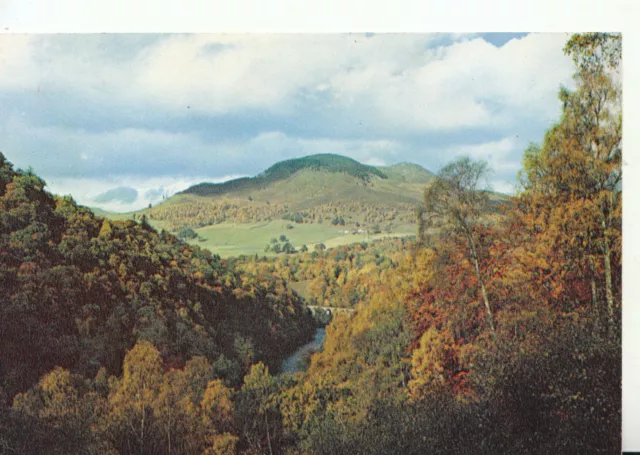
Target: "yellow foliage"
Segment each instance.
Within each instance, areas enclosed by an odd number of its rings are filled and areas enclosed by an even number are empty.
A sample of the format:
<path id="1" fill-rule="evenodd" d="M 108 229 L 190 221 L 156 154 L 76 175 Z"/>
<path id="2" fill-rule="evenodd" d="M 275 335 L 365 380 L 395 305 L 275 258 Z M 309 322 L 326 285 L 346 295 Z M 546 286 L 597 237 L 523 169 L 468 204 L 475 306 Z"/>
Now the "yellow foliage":
<path id="1" fill-rule="evenodd" d="M 235 421 L 235 409 L 233 399 L 233 391 L 224 385 L 221 380 L 217 379 L 209 382 L 203 396 L 201 407 L 202 407 L 205 421 L 209 428 L 214 428 L 219 431 L 233 428 Z"/>
<path id="2" fill-rule="evenodd" d="M 239 439 L 238 437 L 230 433 L 225 433 L 211 437 L 209 443 L 211 445 L 204 450 L 203 455 L 235 455 L 237 452 L 237 447 Z"/>

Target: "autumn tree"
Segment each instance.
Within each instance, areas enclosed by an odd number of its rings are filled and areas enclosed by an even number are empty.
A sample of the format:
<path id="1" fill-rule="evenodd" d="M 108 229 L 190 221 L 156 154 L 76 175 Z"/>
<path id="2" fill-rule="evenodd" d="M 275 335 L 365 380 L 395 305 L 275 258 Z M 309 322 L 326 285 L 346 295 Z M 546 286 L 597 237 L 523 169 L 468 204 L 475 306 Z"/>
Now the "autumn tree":
<path id="1" fill-rule="evenodd" d="M 112 383 L 111 390 L 109 394 L 109 413 L 106 418 L 105 426 L 109 428 L 112 442 L 121 453 L 156 453 L 157 447 L 162 439 L 162 430 L 158 424 L 153 405 L 158 400 L 163 381 L 162 362 L 158 350 L 148 342 L 140 342 L 127 353 L 124 361 L 122 378 Z"/>
<path id="2" fill-rule="evenodd" d="M 619 267 L 613 262 L 620 257 L 621 229 L 621 156 L 622 152 L 621 137 L 622 128 L 620 75 L 621 39 L 620 35 L 601 33 L 586 33 L 572 36 L 565 47 L 565 53 L 571 56 L 577 68 L 574 78 L 577 88 L 573 91 L 564 88 L 559 92 L 563 108 L 561 120 L 549 130 L 541 147 L 533 145 L 526 151 L 522 170 L 523 195 L 527 202 L 525 208 L 539 220 L 563 219 L 565 236 L 573 251 L 573 256 L 585 263 L 591 278 L 591 292 L 594 305 L 598 305 L 601 295 L 597 288 L 597 281 L 603 282 L 606 313 L 610 329 L 614 324 L 614 313 L 620 293 L 615 288 Z M 601 266 L 604 270 L 604 280 L 599 280 Z"/>
<path id="3" fill-rule="evenodd" d="M 274 425 L 273 421 L 274 413 L 270 400 L 270 395 L 275 392 L 276 382 L 263 363 L 259 362 L 253 365 L 244 379 L 244 384 L 238 396 L 237 407 L 244 438 L 248 441 L 253 450 L 259 453 L 274 454 L 273 439 Z"/>
<path id="4" fill-rule="evenodd" d="M 491 331 L 495 338 L 495 328 L 493 315 L 485 284 L 485 279 L 482 275 L 479 263 L 479 240 L 474 228 L 480 223 L 480 219 L 488 204 L 488 195 L 483 187 L 489 172 L 486 162 L 474 161 L 467 157 L 457 159 L 440 170 L 437 177 L 427 188 L 424 195 L 424 216 L 428 218 L 426 223 L 420 223 L 421 231 L 427 228 L 432 221 L 438 220 L 458 234 L 464 239 L 477 278 Z M 420 232 L 418 238 L 424 238 L 424 232 Z"/>
<path id="5" fill-rule="evenodd" d="M 106 451 L 106 447 L 92 433 L 91 428 L 97 423 L 96 410 L 101 408 L 103 400 L 92 390 L 87 380 L 60 367 L 56 367 L 50 372 L 42 377 L 39 383 L 28 391 L 15 396 L 12 411 L 16 411 L 22 417 L 24 423 L 34 427 L 20 429 L 27 434 L 32 431 L 32 435 L 24 440 L 20 453 L 29 453 L 28 447 L 40 447 L 40 451 L 54 454 L 61 453 L 98 453 Z M 38 429 L 38 425 L 49 429 L 49 435 L 45 438 Z M 4 453 L 2 445 L 0 442 L 0 451 Z M 7 453 L 13 453 L 7 446 Z M 45 447 L 52 443 L 55 447 Z M 0 434 L 4 431 L 0 427 Z"/>

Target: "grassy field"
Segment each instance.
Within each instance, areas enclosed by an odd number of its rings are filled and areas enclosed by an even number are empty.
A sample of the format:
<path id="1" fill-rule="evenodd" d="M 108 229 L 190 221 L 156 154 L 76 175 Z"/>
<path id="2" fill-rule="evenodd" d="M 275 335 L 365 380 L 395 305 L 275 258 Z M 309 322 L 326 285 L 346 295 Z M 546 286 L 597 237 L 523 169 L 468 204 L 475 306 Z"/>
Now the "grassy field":
<path id="1" fill-rule="evenodd" d="M 249 255 L 257 254 L 262 255 L 276 255 L 271 252 L 265 253 L 265 247 L 273 237 L 277 238 L 283 234 L 287 237 L 296 250 L 305 245 L 311 250 L 316 244 L 323 243 L 329 248 L 347 244 L 389 237 L 415 235 L 416 230 L 415 225 L 399 225 L 394 227 L 393 232 L 373 235 L 361 234 L 345 234 L 343 230 L 329 223 L 317 224 L 293 224 L 284 220 L 277 220 L 272 222 L 256 224 L 239 224 L 225 223 L 201 228 L 196 230 L 197 234 L 204 240 L 194 240 L 189 242 L 197 245 L 223 257 L 237 256 L 242 254 Z M 294 229 L 287 229 L 287 225 L 293 225 Z"/>
<path id="2" fill-rule="evenodd" d="M 276 220 L 271 222 L 255 223 L 223 223 L 204 227 L 194 230 L 200 238 L 187 241 L 191 244 L 199 246 L 223 257 L 229 257 L 241 255 L 260 255 L 275 256 L 273 252 L 264 252 L 265 248 L 272 238 L 279 238 L 283 233 L 295 248 L 300 249 L 304 244 L 311 250 L 316 244 L 324 243 L 327 248 L 331 248 L 343 245 L 391 237 L 402 237 L 416 234 L 416 226 L 412 224 L 405 224 L 397 223 L 392 226 L 391 232 L 376 234 L 344 234 L 347 228 L 333 225 L 328 222 L 320 224 L 298 224 L 285 220 Z M 132 219 L 134 213 L 115 213 L 103 212 L 100 216 L 106 216 L 113 220 L 123 220 Z M 148 219 L 149 224 L 157 230 L 167 229 L 166 222 L 152 219 Z M 287 226 L 294 226 L 288 230 Z"/>

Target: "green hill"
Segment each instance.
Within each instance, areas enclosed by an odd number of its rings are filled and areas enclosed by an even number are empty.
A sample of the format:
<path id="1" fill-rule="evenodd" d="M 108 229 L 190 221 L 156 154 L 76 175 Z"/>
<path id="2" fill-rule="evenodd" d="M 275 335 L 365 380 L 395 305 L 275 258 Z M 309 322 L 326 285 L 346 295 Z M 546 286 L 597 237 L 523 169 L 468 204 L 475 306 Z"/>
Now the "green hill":
<path id="1" fill-rule="evenodd" d="M 287 160 L 275 164 L 262 173 L 254 177 L 239 178 L 222 183 L 202 183 L 191 187 L 184 191 L 185 194 L 194 194 L 203 196 L 220 195 L 239 191 L 256 190 L 263 189 L 274 183 L 288 178 L 300 171 L 304 170 L 325 171 L 333 173 L 343 173 L 367 182 L 373 175 L 382 178 L 386 178 L 385 174 L 375 167 L 364 165 L 350 158 L 333 154 L 318 154 L 299 158 Z"/>
<path id="2" fill-rule="evenodd" d="M 436 176 L 431 172 L 416 164 L 404 162 L 384 167 L 379 167 L 377 168 L 386 175 L 390 181 L 426 184 Z"/>
<path id="3" fill-rule="evenodd" d="M 353 220 L 374 223 L 384 222 L 387 216 L 383 212 L 412 212 L 415 204 L 421 202 L 425 184 L 433 177 L 432 173 L 415 164 L 402 163 L 386 167 L 377 167 L 365 165 L 347 157 L 329 154 L 320 154 L 283 161 L 275 164 L 257 176 L 241 178 L 222 183 L 203 183 L 193 186 L 155 207 L 152 212 L 153 219 L 166 221 L 173 230 L 184 226 L 199 227 L 227 222 L 241 223 L 270 221 L 305 212 L 305 222 L 319 222 L 328 217 L 341 217 L 348 211 Z M 380 213 L 373 216 L 372 210 Z"/>

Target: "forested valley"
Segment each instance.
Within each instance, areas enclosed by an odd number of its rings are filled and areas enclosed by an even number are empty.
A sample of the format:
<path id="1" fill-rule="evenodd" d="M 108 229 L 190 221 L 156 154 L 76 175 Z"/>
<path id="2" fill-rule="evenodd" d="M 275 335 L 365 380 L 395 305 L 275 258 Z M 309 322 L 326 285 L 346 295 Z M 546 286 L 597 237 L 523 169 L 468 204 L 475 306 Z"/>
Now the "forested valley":
<path id="1" fill-rule="evenodd" d="M 151 227 L 146 219 L 115 221 L 97 216 L 69 198 L 50 195 L 43 180 L 29 170 L 19 170 L 0 155 L 0 454 L 474 454 L 619 453 L 621 448 L 621 331 L 622 207 L 621 140 L 620 35 L 593 33 L 572 36 L 565 48 L 576 64 L 575 90 L 561 89 L 562 115 L 540 142 L 524 150 L 518 193 L 502 206 L 500 216 L 485 217 L 490 201 L 483 184 L 488 171 L 486 163 L 460 157 L 443 168 L 425 188 L 423 204 L 417 209 L 416 237 L 324 248 L 278 257 L 245 256 L 225 259 Z M 310 357 L 307 369 L 293 374 L 280 374 L 282 361 L 327 322 L 305 306 L 346 307 L 354 312 L 333 312 L 322 350 Z"/>

